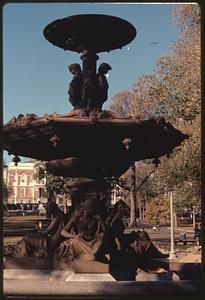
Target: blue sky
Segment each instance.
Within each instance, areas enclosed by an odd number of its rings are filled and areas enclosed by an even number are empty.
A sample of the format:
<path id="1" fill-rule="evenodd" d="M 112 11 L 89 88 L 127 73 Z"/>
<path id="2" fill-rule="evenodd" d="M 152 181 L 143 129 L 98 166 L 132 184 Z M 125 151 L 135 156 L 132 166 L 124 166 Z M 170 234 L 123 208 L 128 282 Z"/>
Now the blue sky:
<path id="1" fill-rule="evenodd" d="M 24 3 L 20 4 L 8 3 L 3 8 L 3 113 L 4 123 L 21 113 L 33 113 L 40 116 L 46 113 L 65 113 L 73 109 L 69 103 L 67 93 L 68 85 L 71 80 L 71 75 L 68 70 L 67 66 L 75 62 L 81 64 L 80 55 L 54 46 L 45 39 L 43 35 L 43 30 L 45 26 L 54 20 L 77 14 L 96 13 L 112 15 L 123 18 L 133 24 L 137 30 L 137 37 L 129 44 L 130 50 L 125 45 L 122 49 L 112 51 L 108 53 L 99 53 L 98 65 L 103 62 L 109 63 L 112 67 L 109 79 L 109 100 L 104 104 L 104 108 L 108 108 L 112 98 L 115 94 L 121 90 L 131 88 L 133 83 L 140 75 L 151 73 L 155 69 L 157 59 L 168 51 L 170 45 L 177 38 L 178 30 L 170 21 L 170 11 L 173 6 L 172 4 L 130 4 L 126 3 L 116 4 L 94 4 L 86 3 L 82 4 L 60 3 Z M 157 44 L 152 44 L 152 42 L 157 42 Z"/>

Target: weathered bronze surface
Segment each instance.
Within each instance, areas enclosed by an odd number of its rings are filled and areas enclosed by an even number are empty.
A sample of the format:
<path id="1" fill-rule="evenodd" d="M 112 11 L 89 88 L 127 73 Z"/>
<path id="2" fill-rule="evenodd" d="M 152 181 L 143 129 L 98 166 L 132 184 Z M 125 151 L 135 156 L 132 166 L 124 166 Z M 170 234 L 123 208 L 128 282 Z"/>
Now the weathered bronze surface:
<path id="1" fill-rule="evenodd" d="M 69 100 L 72 105 L 73 105 L 74 109 L 82 108 L 81 90 L 82 88 L 83 78 L 83 74 L 81 70 L 81 68 L 79 64 L 73 64 L 69 66 L 69 70 L 73 76 L 73 78 L 69 85 L 68 93 L 69 95 Z"/>
<path id="2" fill-rule="evenodd" d="M 99 119 L 97 114 L 93 120 L 92 115 L 89 117 L 79 117 L 71 112 L 70 114 L 60 115 L 51 115 L 37 118 L 31 121 L 21 119 L 20 121 L 12 122 L 4 126 L 4 149 L 10 153 L 42 160 L 51 161 L 48 166 L 59 176 L 61 171 L 63 175 L 78 177 L 81 171 L 86 176 L 90 174 L 91 177 L 100 171 L 102 175 L 107 176 L 121 175 L 130 165 L 132 161 L 137 161 L 150 158 L 155 158 L 169 153 L 183 141 L 188 136 L 175 129 L 170 123 L 166 123 L 164 119 L 143 120 L 116 118 L 104 118 L 101 114 Z M 129 138 L 129 148 L 125 142 Z"/>
<path id="3" fill-rule="evenodd" d="M 173 149 L 181 144 L 188 136 L 182 133 L 164 120 L 165 118 L 145 120 L 119 117 L 115 112 L 102 110 L 103 103 L 108 99 L 108 84 L 105 75 L 112 68 L 107 63 L 101 63 L 96 73 L 96 62 L 99 58 L 96 53 L 120 48 L 133 40 L 136 34 L 136 29 L 128 22 L 117 17 L 101 15 L 77 15 L 52 22 L 44 30 L 44 37 L 53 44 L 66 50 L 81 52 L 82 66 L 74 63 L 68 67 L 73 76 L 68 89 L 69 99 L 74 108 L 72 112 L 61 115 L 57 114 L 45 115 L 40 117 L 34 114 L 20 115 L 11 119 L 3 128 L 3 147 L 11 154 L 15 154 L 14 162 L 19 163 L 18 155 L 47 161 L 47 169 L 55 175 L 74 178 L 66 184 L 70 188 L 73 210 L 70 215 L 67 225 L 62 230 L 61 223 L 57 235 L 69 239 L 57 246 L 58 257 L 70 260 L 71 252 L 74 258 L 82 257 L 91 260 L 100 258 L 106 260 L 104 254 L 110 254 L 113 265 L 123 262 L 130 266 L 147 252 L 147 256 L 161 256 L 149 240 L 141 240 L 140 235 L 125 236 L 121 218 L 124 212 L 119 206 L 113 219 L 109 222 L 111 235 L 106 242 L 104 239 L 106 235 L 105 220 L 107 216 L 105 208 L 108 186 L 107 178 L 122 175 L 131 165 L 135 161 L 153 158 L 156 166 L 159 162 L 158 157 L 170 154 Z M 25 245 L 30 245 L 32 250 L 44 241 L 48 247 L 51 236 L 47 239 L 35 234 L 32 238 L 24 239 Z M 54 249 L 44 248 L 43 256 L 52 253 Z M 112 244 L 117 236 L 122 249 L 118 245 L 113 248 Z M 129 247 L 124 247 L 124 240 L 129 240 Z M 90 204 L 97 203 L 98 211 Z M 57 221 L 62 220 L 56 214 Z M 109 246 L 105 250 L 104 243 Z M 131 252 L 127 255 L 128 248 Z"/>
<path id="4" fill-rule="evenodd" d="M 133 25 L 123 19 L 116 17 L 107 15 L 95 14 L 84 14 L 82 15 L 76 15 L 61 19 L 56 20 L 51 23 L 45 27 L 43 32 L 46 39 L 54 45 L 64 49 L 77 52 L 81 52 L 85 49 L 93 49 L 96 53 L 100 52 L 109 51 L 120 48 L 129 43 L 135 38 L 136 34 L 136 30 Z"/>
<path id="5" fill-rule="evenodd" d="M 103 104 L 107 99 L 108 84 L 105 75 L 111 68 L 108 64 L 102 63 L 99 67 L 97 75 L 96 72 L 96 62 L 99 58 L 95 53 L 113 50 L 121 47 L 132 41 L 136 35 L 136 29 L 128 22 L 120 18 L 105 15 L 93 14 L 89 14 L 87 15 L 76 15 L 54 21 L 45 27 L 43 32 L 46 39 L 53 44 L 66 50 L 70 50 L 82 53 L 81 57 L 82 61 L 82 73 L 79 64 L 72 64 L 69 69 L 74 76 L 69 86 L 68 95 L 69 93 L 69 100 L 75 109 L 81 108 L 96 109 L 101 110 Z"/>

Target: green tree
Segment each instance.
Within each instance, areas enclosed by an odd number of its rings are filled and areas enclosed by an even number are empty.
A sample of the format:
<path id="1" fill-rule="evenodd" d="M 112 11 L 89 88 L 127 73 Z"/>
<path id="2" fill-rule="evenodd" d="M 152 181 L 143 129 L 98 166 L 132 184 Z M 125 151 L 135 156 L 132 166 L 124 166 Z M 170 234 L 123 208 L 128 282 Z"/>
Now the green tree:
<path id="1" fill-rule="evenodd" d="M 35 175 L 39 180 L 46 178 L 46 189 L 48 198 L 56 194 L 62 195 L 69 196 L 69 190 L 66 186 L 66 184 L 67 180 L 71 180 L 69 178 L 65 178 L 61 176 L 56 176 L 49 172 L 47 168 L 46 167 L 46 162 L 42 161 L 37 161 L 35 165 L 36 172 Z"/>

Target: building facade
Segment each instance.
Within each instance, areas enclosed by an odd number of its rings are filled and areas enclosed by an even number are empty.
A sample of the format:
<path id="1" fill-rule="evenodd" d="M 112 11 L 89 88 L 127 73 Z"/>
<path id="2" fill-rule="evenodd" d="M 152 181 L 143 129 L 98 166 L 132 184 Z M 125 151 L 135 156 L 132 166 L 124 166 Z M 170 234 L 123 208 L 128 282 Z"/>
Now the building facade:
<path id="1" fill-rule="evenodd" d="M 45 186 L 46 182 L 46 178 L 41 179 L 43 180 L 38 180 L 35 175 L 36 173 L 35 161 L 34 162 L 30 162 L 18 163 L 17 167 L 13 162 L 10 162 L 8 166 L 7 171 L 5 170 L 4 180 L 5 180 L 8 191 L 8 198 L 7 200 L 8 204 L 29 203 L 38 203 L 39 200 L 43 203 L 47 201 L 45 194 L 46 191 Z"/>

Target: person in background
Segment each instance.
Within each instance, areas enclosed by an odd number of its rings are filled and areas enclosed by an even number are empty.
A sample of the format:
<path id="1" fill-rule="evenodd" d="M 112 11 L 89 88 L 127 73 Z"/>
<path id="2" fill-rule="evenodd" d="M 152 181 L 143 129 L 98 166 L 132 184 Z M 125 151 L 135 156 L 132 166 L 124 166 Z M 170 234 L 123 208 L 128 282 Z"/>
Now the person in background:
<path id="1" fill-rule="evenodd" d="M 45 209 L 42 203 L 39 201 L 38 204 L 39 202 L 38 208 L 39 216 L 41 216 L 45 214 Z"/>

